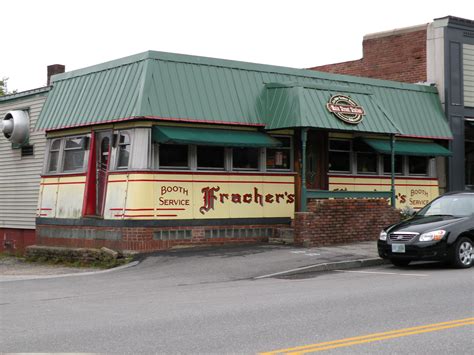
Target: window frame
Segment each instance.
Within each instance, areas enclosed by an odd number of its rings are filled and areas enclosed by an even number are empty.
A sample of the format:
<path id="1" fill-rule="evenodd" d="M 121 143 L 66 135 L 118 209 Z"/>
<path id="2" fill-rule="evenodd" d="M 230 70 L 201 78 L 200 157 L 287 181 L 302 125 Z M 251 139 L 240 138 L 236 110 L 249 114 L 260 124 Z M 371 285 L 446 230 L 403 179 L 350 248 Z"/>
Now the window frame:
<path id="1" fill-rule="evenodd" d="M 44 175 L 64 175 L 81 173 L 85 173 L 89 158 L 90 144 L 85 145 L 84 139 L 90 139 L 90 134 L 76 134 L 74 135 L 48 138 L 47 147 L 44 158 L 43 171 L 42 169 Z M 66 170 L 64 169 L 65 157 L 65 152 L 69 150 L 74 150 L 76 149 L 66 148 L 66 141 L 69 139 L 73 139 L 76 138 L 82 138 L 81 149 L 83 150 L 84 154 L 83 164 L 81 168 Z M 50 170 L 51 158 L 51 152 L 58 152 L 58 158 L 56 168 L 55 170 Z M 54 141 L 58 140 L 60 141 L 60 145 L 58 150 L 51 150 Z"/>
<path id="2" fill-rule="evenodd" d="M 192 152 L 191 159 L 195 159 L 194 160 L 193 168 L 194 166 L 196 171 L 227 171 L 228 167 L 228 150 L 226 146 L 215 146 L 223 149 L 223 167 L 199 167 L 198 164 L 198 150 L 199 146 L 210 147 L 212 148 L 214 146 L 202 145 L 192 145 L 193 147 Z"/>
<path id="3" fill-rule="evenodd" d="M 237 147 L 232 147 L 230 151 L 230 156 L 229 156 L 231 164 L 230 165 L 231 171 L 254 172 L 261 172 L 262 170 L 262 165 L 261 161 L 262 153 L 262 148 L 254 147 L 241 147 L 243 148 L 252 149 L 256 149 L 257 153 L 257 168 L 238 168 L 234 167 L 234 149 L 239 148 Z"/>
<path id="4" fill-rule="evenodd" d="M 354 175 L 354 169 L 355 161 L 354 163 L 353 141 L 352 139 L 336 138 L 329 138 L 328 141 L 328 165 L 330 164 L 330 153 L 333 152 L 339 152 L 348 153 L 349 155 L 349 170 L 331 170 L 330 166 L 328 166 L 328 172 L 328 173 L 335 174 L 348 175 L 346 174 Z M 331 149 L 330 148 L 331 141 L 344 141 L 349 142 L 349 150 L 345 150 Z"/>
<path id="5" fill-rule="evenodd" d="M 432 175 L 430 174 L 431 166 L 431 161 L 430 157 L 425 156 L 421 156 L 421 158 L 425 158 L 426 164 L 426 173 L 422 174 L 415 174 L 410 172 L 410 158 L 417 157 L 415 158 L 420 158 L 420 156 L 413 156 L 407 155 L 405 161 L 406 159 L 406 172 L 408 175 L 406 176 L 422 177 L 426 177 Z"/>
<path id="6" fill-rule="evenodd" d="M 89 151 L 85 145 L 84 139 L 86 139 L 87 135 L 75 135 L 73 136 L 63 137 L 62 147 L 62 151 L 61 155 L 62 157 L 61 168 L 61 172 L 66 173 L 76 173 L 80 171 L 84 171 L 86 164 L 86 152 Z M 82 167 L 73 169 L 70 169 L 66 170 L 65 168 L 66 156 L 66 152 L 69 151 L 76 151 L 74 150 L 79 150 L 83 151 L 83 160 Z M 80 146 L 79 148 L 68 148 L 66 147 L 68 139 L 69 140 L 75 139 L 80 137 L 81 141 Z"/>
<path id="7" fill-rule="evenodd" d="M 44 172 L 47 174 L 55 174 L 59 173 L 59 169 L 61 166 L 61 152 L 63 143 L 63 139 L 61 138 L 51 138 L 48 145 L 48 148 L 46 156 L 46 162 Z M 50 153 L 54 153 L 58 152 L 56 164 L 56 168 L 53 170 L 51 170 L 51 158 L 52 154 Z M 59 141 L 59 148 L 54 150 L 52 150 L 52 146 L 55 141 Z"/>
<path id="8" fill-rule="evenodd" d="M 186 146 L 187 148 L 187 166 L 178 166 L 180 167 L 172 166 L 161 166 L 160 161 L 160 146 L 163 144 L 155 143 L 154 146 L 156 146 L 156 158 L 155 160 L 157 165 L 156 168 L 158 170 L 163 170 L 168 171 L 177 170 L 181 171 L 186 170 L 194 170 L 192 169 L 193 163 L 192 164 L 193 156 L 193 152 L 191 148 L 191 145 L 187 144 L 179 144 L 169 143 L 166 145 L 175 145 Z"/>
<path id="9" fill-rule="evenodd" d="M 289 135 L 270 135 L 278 140 L 279 137 L 284 138 L 289 138 L 290 142 L 290 146 L 289 147 L 285 147 L 267 148 L 262 149 L 262 161 L 263 171 L 288 172 L 292 172 L 294 169 L 294 146 L 293 142 L 294 142 L 293 136 Z M 272 149 L 276 150 L 280 149 L 289 150 L 290 157 L 289 168 L 268 168 L 267 163 L 267 156 L 268 149 Z"/>
<path id="10" fill-rule="evenodd" d="M 115 170 L 120 170 L 120 171 L 129 169 L 132 158 L 132 156 L 133 142 L 132 142 L 134 134 L 132 134 L 132 130 L 119 130 L 113 134 L 116 135 L 116 141 L 117 139 L 115 146 L 112 146 L 112 150 L 115 150 L 115 165 L 114 163 Z M 127 166 L 121 166 L 119 165 L 120 159 L 120 146 L 125 146 L 123 145 L 128 145 L 129 147 L 129 156 Z M 129 141 L 129 143 L 123 144 L 125 143 L 120 143 L 120 136 L 121 134 L 128 135 Z"/>

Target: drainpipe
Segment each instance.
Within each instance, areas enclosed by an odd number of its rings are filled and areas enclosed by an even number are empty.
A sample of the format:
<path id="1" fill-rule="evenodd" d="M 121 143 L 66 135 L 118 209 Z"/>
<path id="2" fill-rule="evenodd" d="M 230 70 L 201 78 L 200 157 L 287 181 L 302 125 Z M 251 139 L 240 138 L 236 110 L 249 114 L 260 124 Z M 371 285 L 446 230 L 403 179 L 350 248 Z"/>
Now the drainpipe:
<path id="1" fill-rule="evenodd" d="M 306 153 L 307 133 L 308 129 L 306 128 L 302 128 L 301 133 L 302 150 L 301 155 L 302 162 L 301 177 L 302 175 L 301 182 L 301 210 L 302 212 L 306 212 L 307 208 L 306 187 Z"/>
<path id="2" fill-rule="evenodd" d="M 391 206 L 395 208 L 395 199 L 396 195 L 395 188 L 395 136 L 393 133 L 391 136 L 390 146 L 391 150 Z"/>

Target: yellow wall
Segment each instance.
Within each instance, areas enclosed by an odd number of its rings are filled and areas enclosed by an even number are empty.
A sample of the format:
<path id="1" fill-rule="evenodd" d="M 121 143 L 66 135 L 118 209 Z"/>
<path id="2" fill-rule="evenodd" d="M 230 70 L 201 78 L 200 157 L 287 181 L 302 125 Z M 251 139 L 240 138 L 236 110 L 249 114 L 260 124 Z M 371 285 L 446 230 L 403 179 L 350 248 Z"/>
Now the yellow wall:
<path id="1" fill-rule="evenodd" d="M 191 219 L 236 218 L 288 217 L 293 218 L 295 205 L 294 175 L 220 174 L 196 173 L 151 173 L 109 174 L 104 213 L 104 219 Z M 85 187 L 85 176 L 72 176 L 42 177 L 37 216 L 48 218 L 81 218 Z"/>
<path id="2" fill-rule="evenodd" d="M 439 192 L 438 180 L 435 178 L 417 178 L 399 177 L 395 179 L 396 203 L 396 207 L 401 208 L 409 206 L 415 209 L 419 209 L 438 196 Z M 329 179 L 329 190 L 362 191 L 390 191 L 391 185 L 390 177 L 380 177 L 376 176 L 372 177 L 336 176 L 332 175 Z"/>
<path id="3" fill-rule="evenodd" d="M 37 213 L 37 217 L 54 218 L 81 218 L 86 175 L 74 176 L 42 177 L 40 185 L 40 193 Z"/>
<path id="4" fill-rule="evenodd" d="M 290 175 L 225 174 L 193 173 L 158 173 L 148 174 L 132 173 L 130 174 L 113 174 L 109 176 L 109 180 L 104 215 L 105 219 L 196 219 L 229 218 L 293 217 L 295 204 L 294 187 L 294 176 Z"/>

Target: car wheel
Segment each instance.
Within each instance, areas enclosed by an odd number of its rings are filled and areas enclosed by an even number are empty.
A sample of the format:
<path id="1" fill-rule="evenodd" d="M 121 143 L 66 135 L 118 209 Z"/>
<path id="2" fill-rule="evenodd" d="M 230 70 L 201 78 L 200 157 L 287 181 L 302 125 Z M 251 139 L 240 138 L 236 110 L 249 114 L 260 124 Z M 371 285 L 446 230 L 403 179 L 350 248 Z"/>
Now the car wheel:
<path id="1" fill-rule="evenodd" d="M 403 267 L 408 266 L 411 261 L 412 260 L 406 259 L 390 259 L 391 263 L 396 266 L 399 267 Z"/>
<path id="2" fill-rule="evenodd" d="M 465 237 L 461 237 L 457 242 L 455 246 L 453 259 L 452 260 L 453 265 L 458 268 L 468 268 L 472 266 L 474 256 L 473 243 L 471 240 Z"/>

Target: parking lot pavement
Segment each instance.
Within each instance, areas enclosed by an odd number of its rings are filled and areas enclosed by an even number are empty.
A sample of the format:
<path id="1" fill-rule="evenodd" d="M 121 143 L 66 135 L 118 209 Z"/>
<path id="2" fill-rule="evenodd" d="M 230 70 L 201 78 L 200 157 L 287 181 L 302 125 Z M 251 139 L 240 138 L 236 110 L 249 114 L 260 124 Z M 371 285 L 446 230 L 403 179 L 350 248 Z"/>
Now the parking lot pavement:
<path id="1" fill-rule="evenodd" d="M 184 283 L 227 281 L 243 279 L 255 279 L 300 273 L 378 265 L 385 262 L 378 257 L 376 241 L 370 241 L 337 246 L 304 248 L 282 245 L 256 244 L 185 248 L 180 248 L 140 255 L 138 268 L 145 273 L 149 272 L 154 277 L 159 277 L 179 279 Z M 0 281 L 39 277 L 37 278 L 54 277 L 61 275 L 98 271 L 94 269 L 60 267 L 26 262 L 19 260 L 7 262 L 4 257 L 0 262 Z"/>

